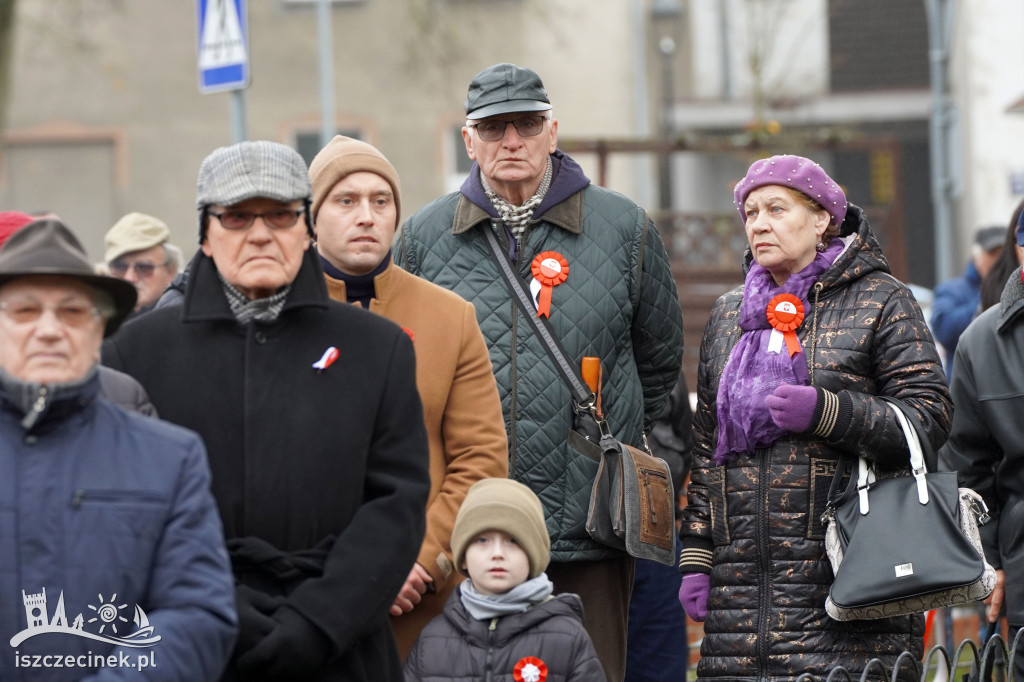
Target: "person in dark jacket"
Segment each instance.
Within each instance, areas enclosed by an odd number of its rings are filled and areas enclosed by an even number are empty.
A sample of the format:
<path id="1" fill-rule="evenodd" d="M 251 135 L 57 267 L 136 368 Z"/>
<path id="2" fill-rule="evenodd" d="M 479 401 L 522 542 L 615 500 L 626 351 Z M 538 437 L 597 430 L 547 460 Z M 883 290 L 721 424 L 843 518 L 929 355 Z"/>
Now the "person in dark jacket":
<path id="1" fill-rule="evenodd" d="M 467 153 L 474 163 L 461 190 L 429 203 L 406 221 L 395 249 L 395 262 L 408 271 L 456 292 L 474 305 L 497 380 L 509 446 L 510 477 L 529 486 L 542 499 L 552 543 L 550 576 L 557 590 L 579 594 L 588 614 L 587 627 L 611 681 L 620 682 L 624 673 L 629 598 L 634 570 L 632 557 L 592 539 L 586 531 L 586 517 L 597 463 L 567 441 L 574 419 L 572 394 L 543 343 L 526 321 L 501 276 L 484 231 L 493 231 L 512 265 L 533 291 L 538 314 L 543 316 L 571 362 L 580 363 L 583 357 L 599 357 L 603 374 L 602 406 L 615 438 L 636 446 L 663 406 L 679 374 L 682 355 L 682 319 L 675 286 L 662 238 L 645 211 L 623 195 L 592 185 L 576 162 L 557 148 L 558 121 L 551 116 L 552 106 L 539 76 L 530 69 L 504 63 L 485 68 L 471 81 L 465 106 L 467 121 L 462 130 Z"/>
<path id="2" fill-rule="evenodd" d="M 0 639 L 14 648 L 0 658 L 0 679 L 11 682 L 49 680 L 217 680 L 228 659 L 237 629 L 229 561 L 213 496 L 204 447 L 197 434 L 158 420 L 129 413 L 101 397 L 96 361 L 104 334 L 112 334 L 135 305 L 135 289 L 127 282 L 96 274 L 76 237 L 58 220 L 40 220 L 18 231 L 0 251 L 0 595 Z"/>
<path id="3" fill-rule="evenodd" d="M 195 429 L 206 439 L 213 473 L 213 490 L 222 516 L 233 565 L 240 622 L 239 638 L 225 680 L 265 680 L 294 678 L 312 681 L 400 680 L 401 668 L 387 612 L 413 565 L 424 534 L 426 501 L 429 490 L 427 444 L 411 339 L 399 326 L 369 312 L 329 300 L 318 256 L 311 247 L 310 182 L 305 163 L 294 149 L 260 140 L 217 149 L 204 160 L 197 179 L 201 250 L 192 259 L 182 303 L 157 309 L 126 324 L 103 348 L 103 361 L 140 379 L 163 418 Z"/>
<path id="4" fill-rule="evenodd" d="M 985 600 L 987 621 L 995 623 L 1004 609 L 1012 638 L 1024 625 L 1024 428 L 1020 417 L 1024 412 L 1024 364 L 1021 353 L 1024 346 L 1024 273 L 1019 266 L 1009 277 L 999 303 L 982 313 L 964 332 L 957 347 L 950 390 L 955 408 L 949 439 L 939 453 L 940 468 L 958 472 L 962 484 L 981 494 L 988 507 L 991 521 L 980 528 L 986 559 L 996 570 L 997 582 L 992 594 Z M 1015 657 L 1016 679 L 1024 679 L 1024 652 L 1018 649 Z M 1017 229 L 1017 243 L 1024 247 L 1024 215 L 1022 211 Z"/>
<path id="5" fill-rule="evenodd" d="M 553 586 L 543 570 L 549 565 L 550 543 L 539 498 L 528 488 L 513 480 L 492 478 L 478 481 L 469 490 L 459 510 L 452 533 L 452 548 L 459 571 L 470 578 L 460 584 L 450 596 L 441 615 L 435 617 L 422 631 L 407 658 L 405 666 L 405 682 L 439 682 L 443 680 L 491 680 L 495 682 L 532 681 L 604 682 L 606 677 L 590 639 L 582 624 L 583 614 L 580 599 L 571 593 L 552 596 Z"/>
<path id="6" fill-rule="evenodd" d="M 749 246 L 745 284 L 719 298 L 713 309 L 701 343 L 694 430 L 694 460 L 681 527 L 680 571 L 684 574 L 679 596 L 688 616 L 705 622 L 698 679 L 783 680 L 809 673 L 823 678 L 840 664 L 857 677 L 874 657 L 891 667 L 903 650 L 919 660 L 923 653 L 923 618 L 919 615 L 879 620 L 840 622 L 830 619 L 824 608 L 832 578 L 821 517 L 839 457 L 865 457 L 883 470 L 909 470 L 909 452 L 892 405 L 880 397 L 895 398 L 917 416 L 933 449 L 944 444 L 953 413 L 944 374 L 921 310 L 908 287 L 894 278 L 864 215 L 817 163 L 799 156 L 784 155 L 755 161 L 735 189 L 734 202 L 743 220 Z"/>

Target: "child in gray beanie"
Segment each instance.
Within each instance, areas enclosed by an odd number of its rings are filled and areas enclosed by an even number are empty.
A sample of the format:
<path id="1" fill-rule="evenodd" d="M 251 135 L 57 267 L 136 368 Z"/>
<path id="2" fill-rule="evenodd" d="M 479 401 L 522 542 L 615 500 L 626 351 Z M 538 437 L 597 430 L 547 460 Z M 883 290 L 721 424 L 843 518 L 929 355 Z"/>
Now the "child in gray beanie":
<path id="1" fill-rule="evenodd" d="M 589 682 L 607 679 L 583 623 L 582 601 L 574 594 L 552 595 L 553 585 L 544 572 L 549 562 L 550 544 L 540 501 L 528 487 L 510 479 L 492 479 L 479 480 L 470 489 L 458 513 L 452 533 L 452 549 L 457 569 L 468 577 L 450 597 L 442 613 L 425 627 L 405 662 L 404 673 L 406 682 L 443 679 L 485 679 L 543 682 L 548 679 Z"/>

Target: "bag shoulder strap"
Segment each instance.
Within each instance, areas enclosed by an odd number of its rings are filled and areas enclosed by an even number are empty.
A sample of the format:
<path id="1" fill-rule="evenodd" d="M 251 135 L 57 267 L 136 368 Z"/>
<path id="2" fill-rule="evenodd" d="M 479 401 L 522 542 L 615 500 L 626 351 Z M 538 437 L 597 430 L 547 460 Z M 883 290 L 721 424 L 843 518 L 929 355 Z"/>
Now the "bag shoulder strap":
<path id="1" fill-rule="evenodd" d="M 567 355 L 545 320 L 538 316 L 532 302 L 532 297 L 527 293 L 522 280 L 505 255 L 494 232 L 488 224 L 480 226 L 486 236 L 492 257 L 497 264 L 502 278 L 522 312 L 544 344 L 545 348 L 552 359 L 563 380 L 570 388 L 578 405 L 584 407 L 594 403 L 597 398 L 583 381 L 574 364 L 568 360 Z"/>

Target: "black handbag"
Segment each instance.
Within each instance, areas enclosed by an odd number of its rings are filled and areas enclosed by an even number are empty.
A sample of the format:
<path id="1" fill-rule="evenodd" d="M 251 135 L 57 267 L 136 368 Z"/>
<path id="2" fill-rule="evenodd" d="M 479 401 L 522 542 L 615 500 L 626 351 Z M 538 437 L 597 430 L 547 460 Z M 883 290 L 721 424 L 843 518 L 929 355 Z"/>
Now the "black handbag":
<path id="1" fill-rule="evenodd" d="M 921 612 L 987 598 L 995 585 L 996 573 L 984 558 L 978 526 L 988 521 L 987 508 L 979 495 L 969 488 L 959 488 L 956 472 L 927 473 L 924 457 L 934 461 L 927 439 L 920 438 L 915 415 L 897 401 L 886 398 L 894 407 L 911 452 L 911 474 L 877 479 L 864 457 L 860 458 L 846 488 L 839 493 L 841 478 L 850 461 L 839 462 L 822 520 L 826 528 L 826 549 L 835 576 L 824 608 L 832 618 L 841 621 L 876 619 Z"/>
<path id="2" fill-rule="evenodd" d="M 594 540 L 639 558 L 649 559 L 667 565 L 674 565 L 675 499 L 669 467 L 666 461 L 615 439 L 606 421 L 598 414 L 595 395 L 586 385 L 545 321 L 539 317 L 519 275 L 512 267 L 492 230 L 484 227 L 491 253 L 510 292 L 543 344 L 573 396 L 574 425 L 567 436 L 570 446 L 598 464 L 589 502 L 586 530 Z"/>

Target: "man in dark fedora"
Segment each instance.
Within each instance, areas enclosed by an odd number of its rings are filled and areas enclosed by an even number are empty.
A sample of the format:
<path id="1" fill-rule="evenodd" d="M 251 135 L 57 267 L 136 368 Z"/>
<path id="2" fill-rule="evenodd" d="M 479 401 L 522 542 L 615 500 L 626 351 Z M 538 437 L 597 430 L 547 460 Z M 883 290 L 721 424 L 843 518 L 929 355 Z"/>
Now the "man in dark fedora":
<path id="1" fill-rule="evenodd" d="M 11 642 L 15 650 L 0 657 L 0 680 L 37 680 L 44 673 L 53 680 L 114 678 L 216 680 L 227 661 L 236 632 L 231 573 L 220 522 L 212 495 L 204 445 L 195 432 L 125 411 L 98 396 L 97 360 L 103 336 L 113 333 L 134 307 L 136 295 L 132 284 L 95 273 L 77 238 L 59 221 L 41 219 L 16 231 L 0 252 L 0 641 Z"/>
<path id="2" fill-rule="evenodd" d="M 506 62 L 484 69 L 471 80 L 465 104 L 466 123 L 462 130 L 466 151 L 474 163 L 461 189 L 430 203 L 407 220 L 395 249 L 395 262 L 409 271 L 455 292 L 473 304 L 489 350 L 501 397 L 509 449 L 511 477 L 529 486 L 542 500 L 551 540 L 551 563 L 548 572 L 557 592 L 576 592 L 582 597 L 588 630 L 611 682 L 623 678 L 628 606 L 633 580 L 633 561 L 627 554 L 592 540 L 584 529 L 596 464 L 567 442 L 574 416 L 569 389 L 541 339 L 531 329 L 503 281 L 485 235 L 493 230 L 509 263 L 529 285 L 537 315 L 543 315 L 570 360 L 579 363 L 586 355 L 598 358 L 603 371 L 603 407 L 617 439 L 638 446 L 679 376 L 682 352 L 682 322 L 675 286 L 662 239 L 646 211 L 624 196 L 592 184 L 575 161 L 557 148 L 558 121 L 552 116 L 552 104 L 537 72 Z"/>
<path id="3" fill-rule="evenodd" d="M 198 431 L 207 443 L 213 475 L 213 489 L 222 517 L 237 584 L 239 638 L 225 680 L 301 679 L 305 682 L 400 680 L 401 667 L 387 612 L 413 566 L 423 538 L 429 482 L 427 440 L 418 392 L 412 339 L 396 324 L 356 307 L 329 300 L 319 256 L 312 248 L 311 187 L 307 166 L 296 150 L 270 141 L 249 141 L 214 150 L 200 165 L 197 188 L 201 248 L 188 266 L 188 279 L 180 304 L 159 308 L 126 324 L 103 348 L 104 363 L 131 374 L 144 385 L 161 417 Z"/>

